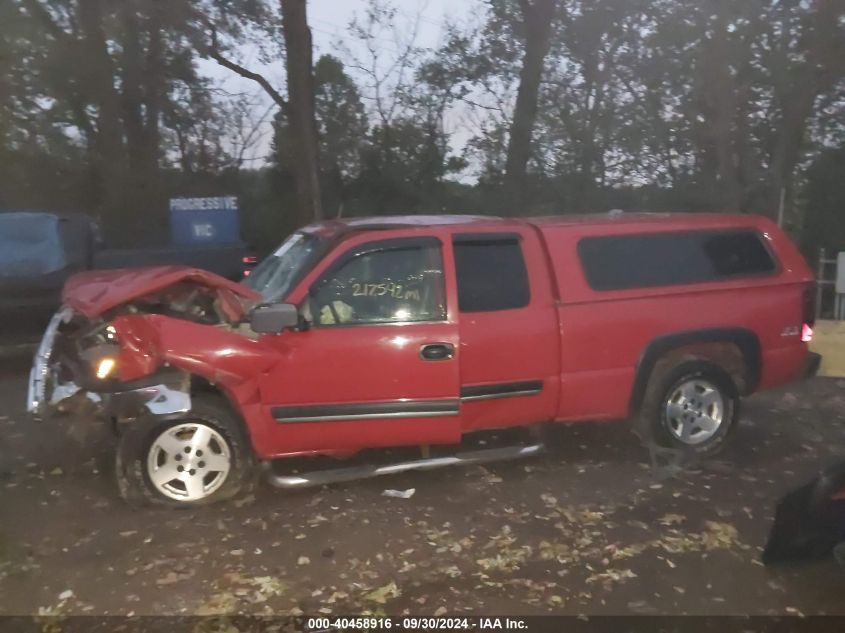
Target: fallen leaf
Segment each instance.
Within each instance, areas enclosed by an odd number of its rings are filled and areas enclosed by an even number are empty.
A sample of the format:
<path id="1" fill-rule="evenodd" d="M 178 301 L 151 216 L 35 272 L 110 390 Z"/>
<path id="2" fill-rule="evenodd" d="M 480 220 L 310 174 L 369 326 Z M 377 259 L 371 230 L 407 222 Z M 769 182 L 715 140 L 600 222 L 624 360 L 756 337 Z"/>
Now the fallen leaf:
<path id="1" fill-rule="evenodd" d="M 171 571 L 163 577 L 159 578 L 155 581 L 157 585 L 162 586 L 173 584 L 179 581 L 183 577 L 178 573 Z"/>
<path id="2" fill-rule="evenodd" d="M 246 505 L 250 504 L 255 501 L 256 497 L 252 493 L 242 499 L 237 500 L 232 503 L 238 508 L 240 508 Z"/>
<path id="3" fill-rule="evenodd" d="M 230 592 L 223 592 L 212 595 L 209 600 L 199 606 L 194 612 L 195 615 L 203 616 L 225 614 L 229 614 L 236 610 L 238 604 L 238 600 L 236 596 Z"/>
<path id="4" fill-rule="evenodd" d="M 681 523 L 686 519 L 683 515 L 671 514 L 666 514 L 658 519 L 658 522 L 665 526 L 669 526 L 676 525 Z"/>
<path id="5" fill-rule="evenodd" d="M 391 582 L 370 592 L 364 596 L 364 599 L 370 601 L 380 604 L 385 604 L 390 599 L 400 597 L 401 593 L 394 581 Z"/>
<path id="6" fill-rule="evenodd" d="M 636 578 L 638 576 L 632 570 L 628 569 L 620 570 L 608 569 L 607 571 L 590 576 L 585 580 L 588 584 L 599 581 L 602 582 L 620 582 L 624 580 Z"/>
<path id="7" fill-rule="evenodd" d="M 540 495 L 541 499 L 546 506 L 547 507 L 552 508 L 557 505 L 557 499 L 553 495 L 546 493 Z"/>

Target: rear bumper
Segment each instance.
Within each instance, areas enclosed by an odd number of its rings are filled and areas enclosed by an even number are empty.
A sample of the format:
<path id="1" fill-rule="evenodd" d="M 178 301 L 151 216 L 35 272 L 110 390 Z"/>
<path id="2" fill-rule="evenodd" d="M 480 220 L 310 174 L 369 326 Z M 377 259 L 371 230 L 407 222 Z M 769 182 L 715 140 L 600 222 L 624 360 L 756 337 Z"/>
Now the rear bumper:
<path id="1" fill-rule="evenodd" d="M 821 354 L 813 352 L 808 352 L 803 378 L 811 378 L 816 376 L 820 368 L 822 358 Z"/>

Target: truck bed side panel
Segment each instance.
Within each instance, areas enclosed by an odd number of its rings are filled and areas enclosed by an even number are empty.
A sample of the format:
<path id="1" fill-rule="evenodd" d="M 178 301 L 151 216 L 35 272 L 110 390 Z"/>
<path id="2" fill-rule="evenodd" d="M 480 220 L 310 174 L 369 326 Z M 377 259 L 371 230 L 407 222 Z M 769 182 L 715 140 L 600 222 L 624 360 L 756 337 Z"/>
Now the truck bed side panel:
<path id="1" fill-rule="evenodd" d="M 654 227 L 616 228 L 611 225 L 596 227 L 543 227 L 556 276 L 560 281 L 561 301 L 558 308 L 562 336 L 560 420 L 619 419 L 627 417 L 637 368 L 644 351 L 651 341 L 668 334 L 722 328 L 749 329 L 759 340 L 763 355 L 759 389 L 777 386 L 798 378 L 803 368 L 807 350 L 800 338 L 802 319 L 802 296 L 811 281 L 811 274 L 785 236 L 759 219 L 749 217 L 749 228 L 759 230 L 780 262 L 779 271 L 769 276 L 662 287 L 594 292 L 588 285 L 577 252 L 578 241 L 587 235 L 653 232 Z"/>

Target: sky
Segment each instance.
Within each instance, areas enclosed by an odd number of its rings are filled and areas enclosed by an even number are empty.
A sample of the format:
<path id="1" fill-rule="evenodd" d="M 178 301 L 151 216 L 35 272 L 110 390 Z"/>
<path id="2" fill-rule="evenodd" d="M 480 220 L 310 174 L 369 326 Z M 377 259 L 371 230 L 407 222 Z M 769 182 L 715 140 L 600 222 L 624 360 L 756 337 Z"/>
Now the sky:
<path id="1" fill-rule="evenodd" d="M 355 15 L 363 13 L 368 3 L 366 0 L 309 0 L 308 5 L 308 14 L 318 52 L 329 52 L 333 41 L 343 32 Z M 419 45 L 429 47 L 436 46 L 443 22 L 445 17 L 454 17 L 466 15 L 472 3 L 461 0 L 393 0 L 393 4 L 397 9 L 400 18 L 409 21 L 420 15 Z"/>
<path id="2" fill-rule="evenodd" d="M 308 0 L 308 19 L 312 32 L 315 61 L 321 54 L 330 53 L 343 60 L 346 55 L 338 45 L 341 41 L 349 42 L 348 26 L 356 15 L 362 16 L 368 4 L 368 0 Z M 441 41 L 444 19 L 462 20 L 468 16 L 471 8 L 478 4 L 464 0 L 391 0 L 396 10 L 399 32 L 409 32 L 418 15 L 417 47 L 436 48 Z M 206 60 L 200 63 L 200 72 L 219 81 L 228 92 L 255 95 L 256 105 L 254 110 L 257 116 L 262 116 L 261 139 L 247 155 L 248 166 L 261 165 L 269 152 L 272 137 L 271 123 L 273 112 L 267 112 L 271 102 L 254 82 L 242 78 L 210 61 Z M 237 61 L 251 70 L 262 73 L 276 86 L 284 86 L 284 69 L 281 63 L 267 65 L 260 63 L 258 51 L 246 46 L 239 53 Z M 391 39 L 386 37 L 381 41 L 387 53 L 398 48 Z"/>

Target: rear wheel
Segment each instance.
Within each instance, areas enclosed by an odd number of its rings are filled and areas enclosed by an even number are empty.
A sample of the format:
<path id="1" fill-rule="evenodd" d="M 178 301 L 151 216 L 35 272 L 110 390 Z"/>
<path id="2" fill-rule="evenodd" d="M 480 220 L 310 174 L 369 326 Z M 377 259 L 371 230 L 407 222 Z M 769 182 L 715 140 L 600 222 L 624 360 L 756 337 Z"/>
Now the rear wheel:
<path id="1" fill-rule="evenodd" d="M 207 504 L 249 494 L 254 490 L 256 478 L 255 464 L 248 441 L 236 416 L 221 398 L 199 397 L 194 399 L 191 412 L 181 419 L 164 421 L 140 420 L 132 423 L 120 437 L 117 455 L 116 472 L 119 489 L 124 499 L 133 504 L 155 503 L 179 507 L 189 507 Z"/>
<path id="2" fill-rule="evenodd" d="M 655 442 L 663 446 L 700 454 L 713 454 L 721 449 L 735 427 L 739 406 L 739 397 L 735 384 L 729 375 L 719 367 L 706 361 L 690 361 L 677 366 L 650 382 L 641 412 L 642 426 Z"/>

